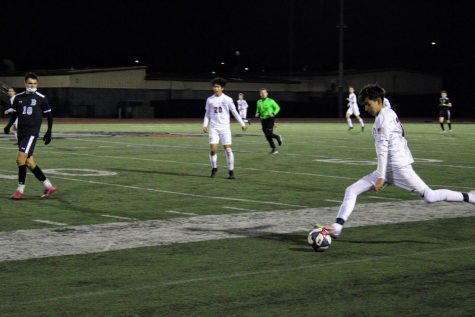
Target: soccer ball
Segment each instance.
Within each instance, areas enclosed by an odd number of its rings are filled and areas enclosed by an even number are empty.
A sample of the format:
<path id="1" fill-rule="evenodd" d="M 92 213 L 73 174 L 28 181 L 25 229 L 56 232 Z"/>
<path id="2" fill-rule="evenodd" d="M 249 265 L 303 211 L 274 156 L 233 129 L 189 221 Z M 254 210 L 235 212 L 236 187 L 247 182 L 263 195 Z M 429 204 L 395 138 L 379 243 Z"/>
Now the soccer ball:
<path id="1" fill-rule="evenodd" d="M 308 237 L 308 244 L 317 252 L 322 252 L 329 248 L 330 245 L 332 241 L 331 237 L 327 230 L 323 228 L 316 228 L 309 232 Z"/>

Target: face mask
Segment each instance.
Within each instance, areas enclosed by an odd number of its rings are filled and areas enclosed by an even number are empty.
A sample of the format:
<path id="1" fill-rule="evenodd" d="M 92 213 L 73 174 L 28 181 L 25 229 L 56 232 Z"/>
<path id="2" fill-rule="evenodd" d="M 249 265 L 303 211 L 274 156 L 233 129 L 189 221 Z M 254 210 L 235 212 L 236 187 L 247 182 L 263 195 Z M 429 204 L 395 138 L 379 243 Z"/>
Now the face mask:
<path id="1" fill-rule="evenodd" d="M 26 91 L 29 93 L 35 93 L 37 90 L 38 89 L 33 87 L 30 87 L 26 88 Z"/>

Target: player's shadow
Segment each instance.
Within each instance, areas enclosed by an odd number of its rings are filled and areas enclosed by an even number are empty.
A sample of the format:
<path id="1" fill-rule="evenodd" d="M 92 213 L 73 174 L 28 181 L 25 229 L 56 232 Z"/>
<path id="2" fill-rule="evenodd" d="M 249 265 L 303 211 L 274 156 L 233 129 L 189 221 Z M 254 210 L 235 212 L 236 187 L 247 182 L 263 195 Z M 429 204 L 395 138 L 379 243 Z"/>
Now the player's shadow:
<path id="1" fill-rule="evenodd" d="M 219 229 L 197 228 L 186 228 L 190 231 L 215 232 L 220 232 L 225 233 L 231 235 L 236 235 L 246 237 L 279 242 L 294 246 L 288 249 L 293 251 L 306 252 L 314 252 L 312 248 L 307 245 L 307 240 L 305 234 L 295 234 L 287 233 L 281 234 L 265 232 L 264 230 L 269 228 L 272 226 L 267 225 L 263 226 L 259 226 L 248 228 L 241 228 Z"/>
<path id="2" fill-rule="evenodd" d="M 107 169 L 112 171 L 119 172 L 134 173 L 153 174 L 161 175 L 176 176 L 181 176 L 200 177 L 209 178 L 209 175 L 205 173 L 201 174 L 194 174 L 182 172 L 172 172 L 166 171 L 150 170 L 130 169 L 112 168 Z"/>

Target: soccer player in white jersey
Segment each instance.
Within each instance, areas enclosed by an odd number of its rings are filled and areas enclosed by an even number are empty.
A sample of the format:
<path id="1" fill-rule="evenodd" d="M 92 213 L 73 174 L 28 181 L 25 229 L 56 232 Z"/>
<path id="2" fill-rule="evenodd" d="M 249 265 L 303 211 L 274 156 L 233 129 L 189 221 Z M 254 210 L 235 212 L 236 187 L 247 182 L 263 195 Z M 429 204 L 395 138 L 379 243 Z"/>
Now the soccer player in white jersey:
<path id="1" fill-rule="evenodd" d="M 238 103 L 238 110 L 240 115 L 244 122 L 249 124 L 250 126 L 250 122 L 247 118 L 247 114 L 248 104 L 244 98 L 244 94 L 243 93 L 239 93 L 238 96 L 237 105 Z"/>
<path id="2" fill-rule="evenodd" d="M 13 108 L 13 103 L 16 93 L 14 89 L 15 88 L 9 88 L 7 94 L 9 98 L 10 103 L 8 109 L 5 110 L 4 114 L 7 115 L 14 112 L 15 111 Z M 15 139 L 17 139 L 17 133 L 18 117 L 14 122 L 12 126 L 14 134 Z"/>
<path id="3" fill-rule="evenodd" d="M 344 225 L 350 216 L 355 206 L 357 197 L 366 192 L 372 190 L 379 192 L 387 185 L 392 184 L 409 191 L 414 192 L 422 197 L 426 202 L 431 203 L 442 201 L 455 202 L 467 202 L 475 204 L 475 190 L 469 193 L 457 192 L 445 189 L 432 190 L 416 173 L 412 168 L 413 158 L 407 145 L 402 124 L 393 110 L 384 107 L 384 90 L 377 85 L 366 85 L 359 94 L 359 100 L 370 114 L 374 116 L 375 120 L 372 133 L 374 137 L 377 157 L 377 169 L 346 188 L 344 199 L 338 213 L 335 224 L 324 226 L 332 236 L 336 237 L 340 235 Z"/>
<path id="4" fill-rule="evenodd" d="M 351 115 L 355 116 L 359 122 L 361 126 L 361 132 L 362 130 L 363 132 L 365 127 L 364 122 L 360 116 L 360 113 L 357 101 L 356 95 L 354 92 L 354 88 L 350 86 L 349 89 L 349 97 L 347 98 L 348 104 L 348 109 L 346 113 L 346 118 L 349 126 L 348 130 L 352 130 L 354 127 L 351 119 Z"/>
<path id="5" fill-rule="evenodd" d="M 210 152 L 209 157 L 212 169 L 211 172 L 210 177 L 215 177 L 217 172 L 217 149 L 220 141 L 223 145 L 226 156 L 228 171 L 228 179 L 235 179 L 234 172 L 234 156 L 231 147 L 232 142 L 231 138 L 230 117 L 230 113 L 232 113 L 236 120 L 240 123 L 242 130 L 246 130 L 246 126 L 236 109 L 233 100 L 228 96 L 223 93 L 226 82 L 223 78 L 217 78 L 211 80 L 214 94 L 207 99 L 206 104 L 206 110 L 203 125 L 203 132 L 209 133 Z"/>

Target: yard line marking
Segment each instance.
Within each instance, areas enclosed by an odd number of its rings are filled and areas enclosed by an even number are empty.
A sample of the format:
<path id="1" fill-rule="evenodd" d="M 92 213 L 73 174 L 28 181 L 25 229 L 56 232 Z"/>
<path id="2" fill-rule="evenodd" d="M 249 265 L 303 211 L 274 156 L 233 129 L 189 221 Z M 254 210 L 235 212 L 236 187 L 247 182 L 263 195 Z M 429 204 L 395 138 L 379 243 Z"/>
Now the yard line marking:
<path id="1" fill-rule="evenodd" d="M 103 217 L 112 218 L 126 220 L 133 220 L 137 218 L 133 218 L 121 216 L 117 216 L 105 214 L 100 215 Z"/>
<path id="2" fill-rule="evenodd" d="M 164 212 L 175 214 L 180 214 L 193 216 L 197 215 L 196 213 L 186 212 L 181 212 L 172 210 L 168 210 Z"/>
<path id="3" fill-rule="evenodd" d="M 403 254 L 400 253 L 391 255 L 373 256 L 361 259 L 337 261 L 333 261 L 326 263 L 317 263 L 306 265 L 275 269 L 270 269 L 254 271 L 246 271 L 230 273 L 223 275 L 216 275 L 187 279 L 144 285 L 138 287 L 118 289 L 111 289 L 61 296 L 51 297 L 42 299 L 20 302 L 15 302 L 15 304 L 1 304 L 0 308 L 8 308 L 26 305 L 38 304 L 52 302 L 62 300 L 71 300 L 96 296 L 108 295 L 116 293 L 127 293 L 155 289 L 162 287 L 190 284 L 204 282 L 220 281 L 232 279 L 243 278 L 260 275 L 279 274 L 293 272 L 339 265 L 350 265 L 360 263 L 390 260 L 400 258 L 409 258 L 439 253 L 442 251 L 438 250 L 431 250 L 415 252 Z M 475 249 L 475 246 L 469 246 L 465 247 L 444 248 L 444 253 L 451 252 L 458 252 L 471 250 Z"/>
<path id="4" fill-rule="evenodd" d="M 47 220 L 43 220 L 37 219 L 38 220 L 34 220 L 32 221 L 45 224 L 54 225 L 63 226 L 67 226 L 67 224 L 65 223 L 56 222 Z"/>
<path id="5" fill-rule="evenodd" d="M 366 197 L 372 198 L 375 199 L 390 200 L 402 200 L 404 199 L 394 198 L 387 197 L 377 196 L 367 195 Z"/>
<path id="6" fill-rule="evenodd" d="M 0 262 L 25 260 L 29 259 L 102 252 L 107 247 L 111 251 L 148 247 L 156 247 L 177 244 L 227 239 L 245 238 L 296 232 L 308 232 L 314 223 L 331 223 L 339 207 L 334 207 L 310 208 L 295 210 L 282 210 L 259 212 L 243 212 L 217 215 L 213 214 L 160 220 L 151 220 L 128 222 L 120 222 L 49 228 L 19 230 L 7 232 L 0 232 Z M 475 216 L 475 210 L 471 204 L 452 204 L 448 203 L 428 204 L 421 200 L 401 202 L 383 202 L 358 205 L 355 210 L 355 217 L 347 224 L 348 228 L 355 227 L 451 218 Z M 381 214 L 381 210 L 387 211 Z M 109 242 L 114 243 L 110 247 Z"/>
<path id="7" fill-rule="evenodd" d="M 224 206 L 221 208 L 235 210 L 246 211 L 250 211 L 254 212 L 258 210 L 247 209 L 245 208 L 232 207 L 230 206 Z"/>
<path id="8" fill-rule="evenodd" d="M 310 206 L 307 206 L 267 201 L 261 201 L 239 198 L 223 197 L 217 196 L 213 196 L 180 192 L 141 187 L 129 185 L 125 185 L 88 180 L 69 178 L 65 177 L 53 176 L 52 178 L 62 179 L 67 180 L 95 184 L 117 187 L 124 188 L 141 190 L 170 194 L 185 196 L 195 197 L 202 198 L 207 198 L 233 201 L 248 202 L 264 204 L 285 206 L 303 208 L 307 208 Z"/>
<path id="9" fill-rule="evenodd" d="M 329 202 L 333 202 L 339 203 L 343 202 L 339 200 L 325 199 L 325 201 Z"/>
<path id="10" fill-rule="evenodd" d="M 124 156 L 102 155 L 98 155 L 82 153 L 74 153 L 73 156 L 86 156 L 100 158 L 108 158 L 128 160 L 144 161 L 155 162 L 172 163 L 190 165 L 209 166 L 209 163 L 186 162 L 173 160 L 149 159 L 145 158 L 129 157 Z M 257 168 L 245 167 L 237 167 L 234 169 L 243 170 L 247 170 L 263 172 L 298 175 L 323 177 L 341 179 L 356 180 L 356 178 L 343 176 L 328 175 L 311 173 L 303 172 L 295 172 L 279 170 L 261 169 Z M 66 152 L 48 151 L 48 154 L 55 154 L 64 155 Z"/>

